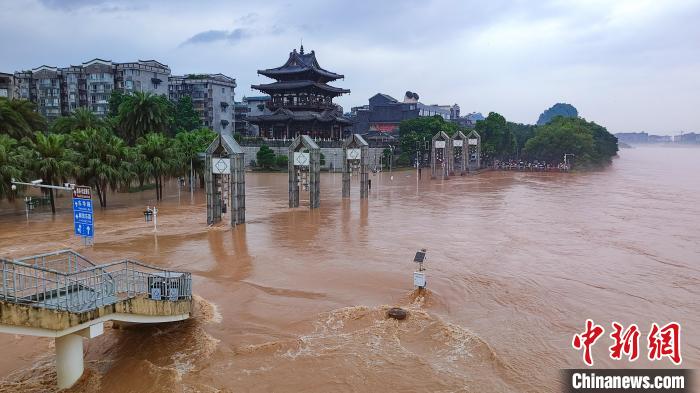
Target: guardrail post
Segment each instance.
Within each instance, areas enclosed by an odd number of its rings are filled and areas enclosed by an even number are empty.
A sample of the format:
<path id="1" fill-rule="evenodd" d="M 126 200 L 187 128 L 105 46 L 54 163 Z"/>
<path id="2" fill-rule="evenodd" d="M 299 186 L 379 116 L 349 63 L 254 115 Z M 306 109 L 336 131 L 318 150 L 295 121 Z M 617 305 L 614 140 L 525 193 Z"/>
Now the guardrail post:
<path id="1" fill-rule="evenodd" d="M 3 281 L 2 286 L 3 284 L 4 299 L 7 299 L 7 265 L 3 260 L 2 263 L 2 277 Z"/>
<path id="2" fill-rule="evenodd" d="M 17 289 L 16 270 L 13 265 L 13 288 L 15 303 L 17 300 Z"/>

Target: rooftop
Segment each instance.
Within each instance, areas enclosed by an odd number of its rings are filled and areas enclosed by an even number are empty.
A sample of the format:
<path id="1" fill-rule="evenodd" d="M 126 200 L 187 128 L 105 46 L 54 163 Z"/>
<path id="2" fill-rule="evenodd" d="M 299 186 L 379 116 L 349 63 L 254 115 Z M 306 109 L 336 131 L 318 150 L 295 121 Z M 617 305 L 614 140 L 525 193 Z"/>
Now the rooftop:
<path id="1" fill-rule="evenodd" d="M 331 93 L 342 94 L 351 92 L 349 90 L 330 86 L 324 83 L 321 83 L 308 80 L 302 80 L 298 81 L 281 81 L 268 84 L 254 85 L 250 87 L 262 91 L 273 91 L 306 88 L 314 88 Z"/>
<path id="2" fill-rule="evenodd" d="M 281 76 L 299 74 L 309 72 L 316 74 L 321 77 L 322 80 L 326 82 L 338 79 L 344 78 L 344 75 L 335 73 L 324 69 L 319 65 L 313 50 L 310 53 L 306 54 L 302 45 L 299 52 L 295 49 L 290 53 L 287 62 L 283 65 L 279 67 L 270 69 L 258 70 L 258 74 L 264 75 L 277 80 Z"/>

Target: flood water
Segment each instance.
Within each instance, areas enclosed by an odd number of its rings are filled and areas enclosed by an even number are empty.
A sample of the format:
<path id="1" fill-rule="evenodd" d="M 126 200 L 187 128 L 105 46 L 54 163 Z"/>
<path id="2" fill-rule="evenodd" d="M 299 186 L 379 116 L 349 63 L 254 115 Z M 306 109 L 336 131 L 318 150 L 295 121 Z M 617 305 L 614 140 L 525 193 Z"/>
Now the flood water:
<path id="1" fill-rule="evenodd" d="M 207 228 L 202 194 L 169 188 L 160 209 L 157 234 L 140 213 L 156 192 L 110 196 L 111 208 L 97 213 L 95 246 L 86 249 L 73 236 L 68 197 L 58 201 L 63 208 L 56 217 L 38 211 L 26 219 L 19 204 L 14 214 L 6 203 L 0 219 L 0 256 L 18 256 L 70 247 L 102 262 L 126 257 L 161 266 L 193 272 L 197 311 L 191 321 L 132 329 L 106 329 L 104 336 L 85 342 L 87 374 L 72 392 L 208 392 L 271 391 L 342 392 L 392 391 L 561 392 L 560 368 L 582 368 L 581 353 L 571 348 L 571 336 L 582 331 L 587 317 L 606 327 L 606 336 L 592 349 L 596 367 L 672 367 L 670 360 L 646 361 L 646 337 L 651 323 L 680 322 L 683 368 L 700 368 L 700 149 L 643 147 L 623 150 L 609 169 L 594 173 L 557 174 L 510 172 L 491 172 L 446 180 L 416 179 L 414 170 L 374 175 L 369 200 L 361 202 L 355 178 L 351 200 L 341 200 L 341 175 L 322 174 L 320 210 L 287 209 L 287 174 L 247 174 L 247 223 L 232 230 L 224 226 Z M 52 339 L 0 335 L 0 392 L 50 391 L 55 384 Z M 640 325 L 642 357 L 634 363 L 611 360 L 608 355 L 610 322 Z M 415 293 L 412 286 L 413 258 L 416 249 L 427 248 L 428 293 Z M 397 305 L 410 309 L 407 321 L 386 320 L 385 309 Z"/>

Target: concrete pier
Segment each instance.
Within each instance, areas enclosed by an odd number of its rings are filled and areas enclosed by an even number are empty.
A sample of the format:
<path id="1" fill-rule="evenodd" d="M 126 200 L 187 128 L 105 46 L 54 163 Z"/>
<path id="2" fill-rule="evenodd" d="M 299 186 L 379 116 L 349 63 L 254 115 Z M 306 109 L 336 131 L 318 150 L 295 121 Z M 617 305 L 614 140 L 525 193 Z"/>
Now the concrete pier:
<path id="1" fill-rule="evenodd" d="M 82 376 L 84 370 L 83 351 L 83 337 L 76 334 L 69 334 L 55 339 L 56 357 L 56 365 L 58 385 L 59 390 L 69 388 Z"/>

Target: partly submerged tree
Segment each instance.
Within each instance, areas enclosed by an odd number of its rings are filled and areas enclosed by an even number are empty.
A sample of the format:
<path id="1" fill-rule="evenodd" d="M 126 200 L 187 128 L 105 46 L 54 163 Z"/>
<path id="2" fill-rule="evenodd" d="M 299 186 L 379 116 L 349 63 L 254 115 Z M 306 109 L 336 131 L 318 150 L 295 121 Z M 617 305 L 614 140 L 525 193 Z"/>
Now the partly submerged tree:
<path id="1" fill-rule="evenodd" d="M 108 188 L 115 191 L 125 176 L 123 172 L 128 161 L 126 146 L 123 140 L 105 128 L 95 129 L 77 130 L 70 134 L 69 145 L 75 153 L 76 162 L 78 166 L 76 173 L 76 179 L 78 183 L 95 187 L 101 207 L 107 207 L 107 198 Z"/>
<path id="2" fill-rule="evenodd" d="M 148 92 L 136 92 L 131 95 L 124 96 L 122 102 L 119 106 L 119 129 L 127 143 L 133 143 L 142 136 L 152 132 L 163 133 L 167 131 L 171 121 L 170 114 L 169 101 L 164 97 L 155 95 Z"/>
<path id="3" fill-rule="evenodd" d="M 36 111 L 36 105 L 30 101 L 24 100 L 9 100 L 5 98 L 0 98 L 0 133 L 8 135 L 14 139 L 19 140 L 25 137 L 32 138 L 36 131 L 45 131 L 47 127 L 47 123 L 44 117 Z"/>
<path id="4" fill-rule="evenodd" d="M 44 180 L 44 184 L 53 185 L 59 181 L 67 178 L 71 176 L 75 173 L 76 167 L 74 163 L 75 159 L 73 152 L 66 147 L 66 142 L 67 136 L 62 134 L 44 134 L 37 131 L 34 141 L 25 139 L 33 153 L 33 172 Z M 52 211 L 55 215 L 55 202 L 53 189 L 49 189 L 49 194 Z"/>
<path id="5" fill-rule="evenodd" d="M 420 117 L 413 119 L 402 121 L 399 126 L 399 142 L 404 160 L 409 163 L 416 154 L 417 149 L 425 149 L 424 142 L 430 143 L 434 135 L 441 131 L 445 132 L 451 137 L 459 128 L 457 124 L 447 121 L 438 115 L 429 117 Z"/>
<path id="6" fill-rule="evenodd" d="M 558 116 L 546 125 L 538 127 L 535 136 L 526 143 L 524 151 L 527 157 L 548 162 L 552 164 L 556 164 L 562 161 L 565 154 L 572 154 L 577 167 L 585 168 L 600 167 L 609 164 L 611 160 L 617 153 L 617 138 L 612 135 L 603 127 L 580 118 L 567 118 Z"/>
<path id="7" fill-rule="evenodd" d="M 178 158 L 176 168 L 178 175 L 185 175 L 189 173 L 190 177 L 195 176 L 192 172 L 203 175 L 203 161 L 199 159 L 199 154 L 204 152 L 211 142 L 213 141 L 217 134 L 207 128 L 200 128 L 193 131 L 187 132 L 182 132 L 176 135 L 174 142 L 174 147 Z M 194 182 L 193 177 L 189 180 Z"/>
<path id="8" fill-rule="evenodd" d="M 535 125 L 507 122 L 507 126 L 510 131 L 515 139 L 516 143 L 516 147 L 515 154 L 520 155 L 527 141 L 533 137 L 534 137 L 537 128 Z"/>
<path id="9" fill-rule="evenodd" d="M 256 155 L 257 165 L 264 169 L 271 169 L 275 164 L 276 159 L 274 151 L 270 147 L 266 145 L 262 145 Z"/>
<path id="10" fill-rule="evenodd" d="M 0 134 L 0 199 L 6 198 L 9 200 L 14 200 L 14 193 L 11 188 L 11 183 L 12 179 L 21 179 L 24 171 L 23 165 L 27 165 L 27 160 L 22 155 L 21 148 L 16 140 L 6 135 Z"/>
<path id="11" fill-rule="evenodd" d="M 481 121 L 476 121 L 475 130 L 481 135 L 482 153 L 486 159 L 504 159 L 509 157 L 516 153 L 517 149 L 517 143 L 516 138 L 512 130 L 508 125 L 505 118 L 501 115 L 494 112 L 490 112 L 486 119 Z"/>
<path id="12" fill-rule="evenodd" d="M 76 130 L 83 130 L 100 128 L 105 125 L 104 121 L 87 108 L 78 108 L 69 116 L 60 117 L 51 125 L 51 131 L 58 133 L 69 133 Z"/>
<path id="13" fill-rule="evenodd" d="M 162 134 L 158 133 L 150 133 L 137 140 L 137 147 L 142 158 L 147 164 L 146 168 L 150 177 L 154 179 L 156 187 L 156 200 L 162 200 L 163 196 L 163 182 L 165 177 L 173 166 L 173 158 L 175 153 L 170 142 L 173 141 Z"/>

